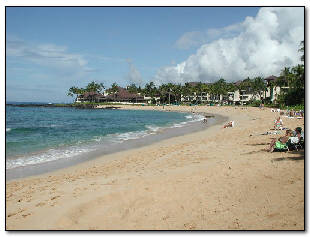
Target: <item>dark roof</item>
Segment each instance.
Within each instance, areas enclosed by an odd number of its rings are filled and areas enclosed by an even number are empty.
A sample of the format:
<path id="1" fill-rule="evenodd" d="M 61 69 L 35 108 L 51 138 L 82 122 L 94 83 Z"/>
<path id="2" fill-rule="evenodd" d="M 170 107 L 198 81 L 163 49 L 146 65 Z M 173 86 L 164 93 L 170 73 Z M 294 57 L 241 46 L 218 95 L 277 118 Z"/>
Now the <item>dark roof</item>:
<path id="1" fill-rule="evenodd" d="M 144 99 L 144 97 L 134 93 L 130 93 L 129 91 L 124 88 L 118 87 L 118 93 L 117 91 L 114 96 L 114 94 L 111 94 L 105 97 L 108 99 L 122 100 L 133 99 Z"/>
<path id="2" fill-rule="evenodd" d="M 100 93 L 92 91 L 93 92 L 87 92 L 83 94 L 83 97 L 86 98 L 90 96 L 94 96 L 101 95 Z"/>
<path id="3" fill-rule="evenodd" d="M 241 84 L 242 82 L 242 80 L 239 80 L 233 83 L 233 84 L 237 85 L 237 86 Z"/>
<path id="4" fill-rule="evenodd" d="M 199 83 L 200 82 L 188 82 L 189 85 L 193 87 L 197 86 Z"/>
<path id="5" fill-rule="evenodd" d="M 264 80 L 269 81 L 278 79 L 276 78 L 278 77 L 271 75 L 273 76 L 270 76 L 264 79 Z"/>

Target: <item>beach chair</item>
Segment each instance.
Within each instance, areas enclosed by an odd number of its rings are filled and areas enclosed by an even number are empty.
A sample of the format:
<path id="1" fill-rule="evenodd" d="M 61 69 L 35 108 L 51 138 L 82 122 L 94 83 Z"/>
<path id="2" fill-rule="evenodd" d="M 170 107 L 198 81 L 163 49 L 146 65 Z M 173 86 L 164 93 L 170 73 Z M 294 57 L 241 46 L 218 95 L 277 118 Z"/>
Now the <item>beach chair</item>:
<path id="1" fill-rule="evenodd" d="M 296 151 L 303 149 L 304 149 L 304 140 L 302 136 L 300 139 L 300 140 L 296 137 L 292 137 L 288 140 L 287 144 L 288 148 L 289 151 L 298 150 Z"/>

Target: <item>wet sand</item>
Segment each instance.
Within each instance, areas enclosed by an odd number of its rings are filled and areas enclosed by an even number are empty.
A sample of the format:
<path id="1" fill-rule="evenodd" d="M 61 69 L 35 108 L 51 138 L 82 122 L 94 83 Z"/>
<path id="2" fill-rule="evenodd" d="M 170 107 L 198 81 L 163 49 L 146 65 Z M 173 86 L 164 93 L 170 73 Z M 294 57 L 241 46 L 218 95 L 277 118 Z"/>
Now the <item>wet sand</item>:
<path id="1" fill-rule="evenodd" d="M 203 112 L 225 116 L 235 121 L 235 127 L 224 129 L 222 123 L 197 132 L 163 140 L 141 147 L 111 154 L 67 168 L 44 174 L 6 182 L 6 230 L 34 229 L 83 230 L 99 229 L 110 230 L 226 230 L 242 229 L 251 230 L 304 230 L 304 152 L 270 153 L 265 151 L 271 139 L 282 135 L 259 135 L 271 129 L 278 113 L 273 113 L 268 109 L 233 107 L 198 107 L 166 106 L 164 110 Z M 304 120 L 286 118 L 282 117 L 285 126 L 292 129 L 298 126 L 304 127 Z M 121 106 L 125 109 L 164 109 L 161 107 Z"/>

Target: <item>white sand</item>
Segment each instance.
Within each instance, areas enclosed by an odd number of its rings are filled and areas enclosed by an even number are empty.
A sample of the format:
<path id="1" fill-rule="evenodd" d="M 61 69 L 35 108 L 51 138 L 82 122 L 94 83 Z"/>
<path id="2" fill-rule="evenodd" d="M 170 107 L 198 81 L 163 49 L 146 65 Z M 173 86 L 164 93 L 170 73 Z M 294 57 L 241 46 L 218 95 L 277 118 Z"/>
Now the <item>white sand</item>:
<path id="1" fill-rule="evenodd" d="M 116 153 L 47 174 L 6 182 L 6 230 L 35 229 L 96 229 L 181 230 L 186 229 L 217 230 L 250 229 L 261 230 L 304 230 L 304 152 L 270 153 L 264 151 L 271 139 L 281 135 L 258 135 L 272 128 L 272 123 L 278 114 L 270 112 L 270 109 L 222 107 L 198 107 L 166 106 L 164 110 L 171 110 L 205 112 L 229 116 L 229 120 L 235 120 L 235 127 L 223 129 L 220 124 L 203 131 L 161 141 L 144 147 Z M 304 120 L 283 118 L 284 125 L 292 129 L 298 126 L 303 127 Z M 126 109 L 162 109 L 162 107 L 153 107 L 121 106 Z"/>

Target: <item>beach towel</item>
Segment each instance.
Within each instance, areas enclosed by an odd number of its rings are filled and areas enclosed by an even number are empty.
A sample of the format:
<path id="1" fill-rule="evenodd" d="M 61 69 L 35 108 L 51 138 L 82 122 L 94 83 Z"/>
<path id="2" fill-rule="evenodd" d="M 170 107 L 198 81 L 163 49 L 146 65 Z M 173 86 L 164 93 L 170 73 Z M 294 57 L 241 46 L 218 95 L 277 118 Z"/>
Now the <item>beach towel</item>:
<path id="1" fill-rule="evenodd" d="M 288 148 L 286 143 L 282 143 L 279 141 L 278 140 L 275 144 L 275 149 L 282 150 L 287 150 Z"/>

